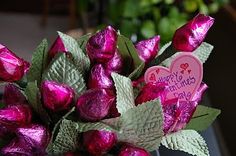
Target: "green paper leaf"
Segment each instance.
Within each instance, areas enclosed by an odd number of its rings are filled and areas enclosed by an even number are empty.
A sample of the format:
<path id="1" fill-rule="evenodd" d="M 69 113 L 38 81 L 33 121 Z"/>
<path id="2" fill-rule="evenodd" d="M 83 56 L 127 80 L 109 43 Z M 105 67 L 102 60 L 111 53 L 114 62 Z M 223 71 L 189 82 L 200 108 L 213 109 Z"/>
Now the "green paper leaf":
<path id="1" fill-rule="evenodd" d="M 203 42 L 196 50 L 191 53 L 198 58 L 202 63 L 205 63 L 209 57 L 214 47 L 211 45 L 205 42 Z M 182 53 L 186 53 L 184 52 L 179 52 L 175 54 L 161 63 L 160 65 L 167 67 L 169 67 L 173 59 L 178 55 Z M 158 54 L 159 55 L 163 53 L 171 44 L 171 42 L 169 42 L 163 46 L 160 50 Z"/>
<path id="2" fill-rule="evenodd" d="M 70 111 L 63 116 L 54 126 L 50 140 L 49 144 L 48 145 L 46 150 L 48 154 L 53 154 L 54 153 L 53 144 L 54 139 L 56 131 L 57 131 L 62 121 L 62 120 L 66 119 L 69 115 L 75 111 L 75 107 L 73 107 Z"/>
<path id="3" fill-rule="evenodd" d="M 41 101 L 39 95 L 39 88 L 37 86 L 37 81 L 33 81 L 35 82 L 30 82 L 28 83 L 26 88 L 25 90 L 25 94 L 27 98 L 30 105 L 37 114 L 38 114 L 45 124 L 49 125 L 51 121 L 50 117 L 49 116 L 45 110 L 44 109 L 41 103 Z"/>
<path id="4" fill-rule="evenodd" d="M 149 151 L 157 150 L 159 146 L 163 135 L 162 124 L 163 126 L 163 115 L 161 105 L 159 100 L 153 100 L 155 101 L 150 101 L 128 110 L 120 117 L 119 124 L 121 128 L 119 130 L 119 137 L 118 137 L 120 141 L 128 142 L 145 149 Z"/>
<path id="5" fill-rule="evenodd" d="M 143 62 L 131 73 L 130 73 L 128 77 L 132 80 L 137 79 L 141 74 L 145 66 L 145 63 Z"/>
<path id="6" fill-rule="evenodd" d="M 45 68 L 47 64 L 47 60 L 48 56 L 47 52 L 48 44 L 46 39 L 44 39 L 36 49 L 32 57 L 32 63 L 31 65 L 28 73 L 27 76 L 28 81 L 37 81 L 38 83 L 39 86 L 40 84 L 42 79 L 42 75 Z"/>
<path id="7" fill-rule="evenodd" d="M 187 125 L 185 129 L 193 129 L 198 131 L 202 131 L 208 128 L 220 113 L 221 111 L 221 110 L 204 106 L 202 105 L 198 105 L 196 110 L 193 115 L 190 121 Z"/>
<path id="8" fill-rule="evenodd" d="M 79 132 L 77 128 L 77 125 L 72 122 L 72 121 L 64 119 L 61 124 L 60 127 L 58 134 L 52 146 L 53 148 L 53 154 L 55 155 L 59 155 L 64 153 L 68 151 L 75 151 L 77 149 L 78 145 L 78 138 Z"/>
<path id="9" fill-rule="evenodd" d="M 116 73 L 112 73 L 112 77 L 115 85 L 116 91 L 116 106 L 118 110 L 118 112 L 122 114 L 126 112 L 127 110 L 132 108 L 135 107 L 134 97 L 132 83 L 130 79 L 126 77 L 120 75 Z"/>
<path id="10" fill-rule="evenodd" d="M 88 131 L 89 130 L 108 130 L 106 131 L 114 130 L 105 124 L 100 122 L 92 123 L 88 123 L 76 122 L 65 119 L 63 119 L 57 136 L 56 137 L 55 141 L 51 144 L 49 148 L 50 152 L 56 155 L 61 154 L 68 151 L 75 151 L 78 147 L 78 137 L 79 133 Z"/>
<path id="11" fill-rule="evenodd" d="M 79 46 L 83 51 L 86 55 L 86 49 L 85 51 L 87 42 L 91 36 L 90 32 L 89 34 L 84 35 L 77 39 L 76 40 Z"/>
<path id="12" fill-rule="evenodd" d="M 154 100 L 156 101 L 151 101 L 146 103 L 130 109 L 123 114 L 119 117 L 115 118 L 102 120 L 99 122 L 90 123 L 90 122 L 85 123 L 81 122 L 76 122 L 65 119 L 63 119 L 58 133 L 55 140 L 51 146 L 49 147 L 53 149 L 54 154 L 59 154 L 63 153 L 67 151 L 72 151 L 77 149 L 78 137 L 78 133 L 85 132 L 89 130 L 101 130 L 112 131 L 117 133 L 119 141 L 123 141 L 131 143 L 134 143 L 134 145 L 144 148 L 150 151 L 152 151 L 158 148 L 160 144 L 163 133 L 162 129 L 163 121 L 163 116 L 161 106 L 159 100 Z"/>
<path id="13" fill-rule="evenodd" d="M 211 45 L 205 42 L 203 42 L 193 53 L 193 55 L 197 57 L 202 63 L 205 63 L 206 61 L 209 57 L 214 47 Z"/>
<path id="14" fill-rule="evenodd" d="M 77 95 L 80 95 L 84 90 L 85 92 L 86 88 L 84 80 L 81 73 L 79 71 L 76 67 L 64 53 L 61 53 L 57 55 L 54 60 L 50 65 L 48 69 L 43 75 L 43 79 L 46 80 L 51 80 L 56 81 L 63 84 L 67 84 L 69 86 L 73 88 Z"/>
<path id="15" fill-rule="evenodd" d="M 130 69 L 133 67 L 135 68 L 133 69 L 140 68 L 138 74 L 137 72 L 136 75 L 138 76 L 140 75 L 143 68 L 141 68 L 140 67 L 140 66 L 143 62 L 139 57 L 137 52 L 136 49 L 131 41 L 127 38 L 122 35 L 118 35 L 118 43 L 117 43 L 119 51 L 121 55 L 124 60 L 124 67 L 129 67 L 127 68 L 126 69 L 126 73 L 130 73 Z"/>
<path id="16" fill-rule="evenodd" d="M 207 145 L 201 135 L 199 134 L 194 130 L 183 130 L 170 134 L 168 134 L 162 138 L 161 144 L 170 149 L 174 150 L 178 150 L 186 152 L 193 155 L 200 156 L 209 156 L 209 153 Z"/>
<path id="17" fill-rule="evenodd" d="M 66 49 L 71 53 L 73 57 L 73 61 L 74 63 L 82 74 L 86 71 L 88 71 L 90 67 L 90 61 L 88 57 L 88 56 L 85 55 L 75 39 L 67 35 L 60 32 L 58 32 L 58 34 L 61 38 L 63 42 Z"/>

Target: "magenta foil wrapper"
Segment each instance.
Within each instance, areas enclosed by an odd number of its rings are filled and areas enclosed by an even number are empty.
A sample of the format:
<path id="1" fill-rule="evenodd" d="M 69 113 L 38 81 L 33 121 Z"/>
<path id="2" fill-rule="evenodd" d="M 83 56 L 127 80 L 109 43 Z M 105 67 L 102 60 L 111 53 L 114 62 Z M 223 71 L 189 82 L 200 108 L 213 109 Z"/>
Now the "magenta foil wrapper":
<path id="1" fill-rule="evenodd" d="M 114 93 L 110 90 L 106 89 L 90 89 L 85 92 L 78 98 L 76 106 L 77 113 L 81 120 L 95 122 L 93 121 L 98 121 L 106 117 L 109 113 L 109 111 L 111 107 L 115 101 L 115 97 Z"/>
<path id="2" fill-rule="evenodd" d="M 130 145 L 123 145 L 120 150 L 118 156 L 151 156 L 149 152 L 144 149 Z"/>
<path id="3" fill-rule="evenodd" d="M 108 74 L 110 75 L 112 72 L 121 73 L 123 68 L 123 60 L 117 48 L 114 55 L 106 64 L 105 62 L 104 66 Z"/>
<path id="4" fill-rule="evenodd" d="M 151 82 L 153 83 L 149 83 L 144 86 L 141 90 L 139 94 L 135 100 L 135 103 L 136 105 L 141 104 L 145 102 L 153 100 L 158 98 L 162 101 L 161 102 L 165 101 L 165 99 L 167 92 L 167 85 L 165 83 Z"/>
<path id="5" fill-rule="evenodd" d="M 55 112 L 60 111 L 67 110 L 69 109 L 72 102 L 73 101 L 74 93 L 73 89 L 66 85 L 53 81 L 44 81 L 41 86 L 41 90 L 43 101 L 44 106 L 49 109 Z"/>
<path id="6" fill-rule="evenodd" d="M 87 53 L 90 58 L 92 61 L 93 62 L 105 63 L 109 61 L 114 55 L 116 48 L 117 37 L 117 33 L 113 27 L 109 26 L 104 29 L 98 32 L 91 37 L 90 38 L 87 43 L 86 48 Z"/>
<path id="7" fill-rule="evenodd" d="M 90 130 L 92 131 L 83 132 L 83 144 L 87 150 L 90 154 L 98 156 L 102 155 L 112 148 L 116 143 L 117 141 L 117 137 L 115 133 L 107 131 Z"/>
<path id="8" fill-rule="evenodd" d="M 59 53 L 60 52 L 66 53 L 67 51 L 67 49 L 66 49 L 62 40 L 60 37 L 61 36 L 58 36 L 51 47 L 48 53 L 49 58 L 50 60 L 55 57 L 55 55 Z"/>
<path id="9" fill-rule="evenodd" d="M 198 48 L 205 38 L 209 29 L 210 29 L 214 22 L 214 18 L 201 14 L 199 14 L 196 16 L 190 21 L 178 29 L 176 31 L 173 37 L 172 42 L 173 46 L 177 51 L 190 52 L 194 51 L 197 47 Z"/>
<path id="10" fill-rule="evenodd" d="M 1 109 L 0 110 L 0 124 L 6 127 L 10 130 L 13 131 L 17 128 L 21 126 L 23 126 L 29 124 L 31 122 L 32 114 L 31 110 L 28 105 L 24 105 L 20 104 L 22 105 L 10 105 L 5 108 Z"/>
<path id="11" fill-rule="evenodd" d="M 151 38 L 138 42 L 135 46 L 135 48 L 136 48 L 140 59 L 144 62 L 148 63 L 153 60 L 156 56 L 158 52 L 159 48 L 160 38 L 159 34 L 158 36 L 155 36 Z"/>
<path id="12" fill-rule="evenodd" d="M 20 80 L 24 75 L 24 74 L 27 70 L 28 63 L 22 59 L 17 56 L 6 47 L 0 44 L 0 79 L 1 81 L 12 82 Z"/>
<path id="13" fill-rule="evenodd" d="M 90 72 L 88 83 L 88 88 L 92 89 L 93 88 L 101 88 L 112 89 L 114 86 L 112 79 L 110 75 L 104 68 L 102 64 L 97 64 L 93 66 Z"/>
<path id="14" fill-rule="evenodd" d="M 45 150 L 50 140 L 50 134 L 49 130 L 45 127 L 41 125 L 37 124 L 32 124 L 22 127 L 20 127 L 16 129 L 16 133 L 18 137 L 19 138 L 23 140 L 23 139 L 33 147 L 41 150 Z"/>
<path id="15" fill-rule="evenodd" d="M 27 102 L 26 98 L 23 94 L 18 87 L 12 84 L 7 84 L 4 89 L 3 97 L 3 101 L 5 105 L 10 105 L 23 104 L 27 104 Z"/>

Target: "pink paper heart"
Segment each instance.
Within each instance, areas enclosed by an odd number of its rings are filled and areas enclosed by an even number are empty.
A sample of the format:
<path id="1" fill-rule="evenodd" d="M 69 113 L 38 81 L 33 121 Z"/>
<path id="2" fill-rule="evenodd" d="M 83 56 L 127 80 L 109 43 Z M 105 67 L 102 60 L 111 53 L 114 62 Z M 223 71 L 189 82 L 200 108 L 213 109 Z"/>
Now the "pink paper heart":
<path id="1" fill-rule="evenodd" d="M 196 91 L 199 87 L 202 81 L 203 73 L 203 68 L 201 63 L 197 58 L 190 54 L 180 54 L 173 60 L 171 65 L 170 68 L 168 68 L 160 66 L 155 66 L 148 68 L 144 75 L 145 81 L 146 83 L 151 82 L 163 82 L 167 83 L 169 87 L 166 99 L 167 100 L 175 98 L 179 98 L 181 100 L 187 101 L 191 101 Z M 155 79 L 152 78 L 155 77 Z"/>

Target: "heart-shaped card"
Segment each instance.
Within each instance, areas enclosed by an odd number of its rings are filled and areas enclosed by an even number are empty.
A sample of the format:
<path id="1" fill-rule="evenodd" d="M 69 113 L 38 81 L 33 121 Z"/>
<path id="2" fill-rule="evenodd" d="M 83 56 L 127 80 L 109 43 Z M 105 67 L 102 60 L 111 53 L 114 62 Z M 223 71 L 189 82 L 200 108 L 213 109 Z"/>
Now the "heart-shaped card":
<path id="1" fill-rule="evenodd" d="M 168 101 L 168 99 L 179 98 L 180 100 L 191 101 L 193 97 L 200 85 L 202 81 L 203 75 L 203 67 L 201 62 L 194 56 L 190 54 L 181 54 L 177 56 L 173 60 L 171 64 L 170 68 L 168 68 L 160 66 L 155 66 L 148 68 L 144 75 L 145 81 L 146 83 L 151 82 L 164 82 L 169 85 L 167 95 L 166 97 Z"/>

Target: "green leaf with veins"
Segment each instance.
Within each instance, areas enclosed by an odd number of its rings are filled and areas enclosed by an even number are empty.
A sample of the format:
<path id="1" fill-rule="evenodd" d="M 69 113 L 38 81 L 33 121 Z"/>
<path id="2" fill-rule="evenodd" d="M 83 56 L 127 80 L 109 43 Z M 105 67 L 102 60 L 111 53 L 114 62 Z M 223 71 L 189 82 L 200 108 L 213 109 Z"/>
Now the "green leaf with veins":
<path id="1" fill-rule="evenodd" d="M 74 89 L 75 93 L 78 95 L 82 94 L 82 92 L 86 90 L 86 86 L 82 75 L 76 66 L 70 60 L 67 56 L 67 55 L 63 53 L 59 53 L 55 58 L 53 62 L 50 65 L 48 69 L 44 72 L 43 77 L 44 80 L 49 80 L 56 81 L 63 84 L 66 84 Z"/>
<path id="2" fill-rule="evenodd" d="M 178 150 L 186 152 L 192 155 L 201 156 L 209 156 L 209 153 L 207 145 L 201 135 L 199 134 L 194 130 L 182 130 L 177 132 L 165 135 L 162 139 L 161 144 L 163 145 L 169 149 L 174 150 Z"/>

